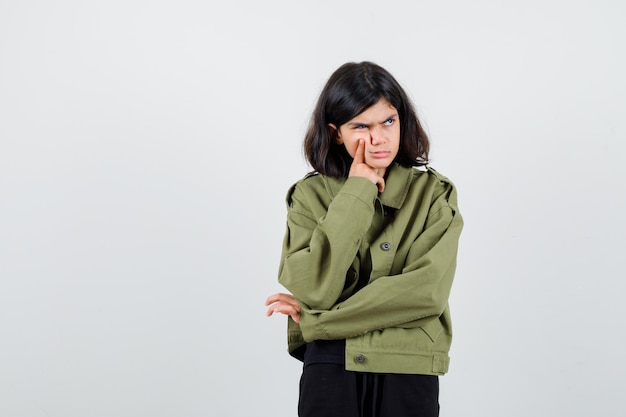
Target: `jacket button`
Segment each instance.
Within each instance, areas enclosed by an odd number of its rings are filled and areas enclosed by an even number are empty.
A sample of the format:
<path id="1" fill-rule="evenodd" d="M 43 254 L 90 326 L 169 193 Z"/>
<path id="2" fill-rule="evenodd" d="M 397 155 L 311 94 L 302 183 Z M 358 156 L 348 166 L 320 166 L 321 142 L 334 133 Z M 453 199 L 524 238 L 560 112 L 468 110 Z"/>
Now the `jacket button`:
<path id="1" fill-rule="evenodd" d="M 380 246 L 381 249 L 385 251 L 386 251 L 390 250 L 391 246 L 392 245 L 388 242 L 383 242 Z"/>
<path id="2" fill-rule="evenodd" d="M 365 355 L 361 354 L 357 354 L 355 357 L 355 361 L 362 364 L 363 363 L 367 360 L 366 359 Z"/>

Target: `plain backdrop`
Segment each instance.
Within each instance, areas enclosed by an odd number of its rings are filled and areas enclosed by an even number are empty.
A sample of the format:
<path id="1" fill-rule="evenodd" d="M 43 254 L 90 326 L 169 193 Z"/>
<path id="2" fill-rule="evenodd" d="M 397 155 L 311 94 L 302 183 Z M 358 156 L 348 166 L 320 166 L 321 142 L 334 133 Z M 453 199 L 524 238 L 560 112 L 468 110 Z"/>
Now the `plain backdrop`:
<path id="1" fill-rule="evenodd" d="M 284 198 L 288 187 L 308 171 L 300 146 L 315 100 L 328 76 L 343 62 L 371 60 L 387 68 L 409 92 L 432 140 L 431 165 L 456 183 L 465 222 L 451 302 L 455 332 L 450 373 L 441 378 L 441 416 L 622 416 L 626 369 L 623 319 L 626 151 L 626 5 L 618 0 L 434 1 L 268 1 L 130 0 L 88 1 L 0 0 L 0 415 L 4 417 L 156 417 L 295 416 L 301 364 L 286 353 L 285 317 L 265 318 L 264 298 L 278 290 L 277 269 L 286 216 Z"/>

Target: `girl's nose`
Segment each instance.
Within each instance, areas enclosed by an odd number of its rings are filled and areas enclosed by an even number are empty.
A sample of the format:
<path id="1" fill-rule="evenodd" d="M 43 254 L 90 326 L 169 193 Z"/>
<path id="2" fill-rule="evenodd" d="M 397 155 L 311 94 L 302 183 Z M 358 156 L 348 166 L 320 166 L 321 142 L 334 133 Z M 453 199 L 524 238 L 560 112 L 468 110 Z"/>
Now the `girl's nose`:
<path id="1" fill-rule="evenodd" d="M 379 129 L 372 129 L 370 132 L 370 141 L 372 145 L 378 145 L 384 143 L 385 140 L 383 132 Z"/>

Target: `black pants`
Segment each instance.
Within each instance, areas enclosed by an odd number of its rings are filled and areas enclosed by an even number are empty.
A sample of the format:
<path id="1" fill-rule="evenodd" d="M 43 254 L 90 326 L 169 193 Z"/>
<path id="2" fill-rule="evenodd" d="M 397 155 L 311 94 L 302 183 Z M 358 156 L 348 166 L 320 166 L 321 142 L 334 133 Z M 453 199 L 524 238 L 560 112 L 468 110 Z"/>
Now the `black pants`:
<path id="1" fill-rule="evenodd" d="M 304 367 L 300 383 L 300 395 L 297 414 L 301 417 L 433 417 L 439 416 L 439 381 L 437 376 L 425 375 L 387 374 L 366 373 L 346 371 L 342 365 L 332 364 L 312 364 Z"/>

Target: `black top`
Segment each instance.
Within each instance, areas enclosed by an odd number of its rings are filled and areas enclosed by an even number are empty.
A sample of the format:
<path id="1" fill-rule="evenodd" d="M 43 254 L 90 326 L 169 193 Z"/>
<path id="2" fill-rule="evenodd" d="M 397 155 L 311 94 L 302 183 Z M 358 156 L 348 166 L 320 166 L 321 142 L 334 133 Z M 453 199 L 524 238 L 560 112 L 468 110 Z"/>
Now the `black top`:
<path id="1" fill-rule="evenodd" d="M 304 366 L 315 364 L 336 364 L 345 365 L 345 340 L 316 340 L 306 344 L 306 349 L 304 353 Z"/>

